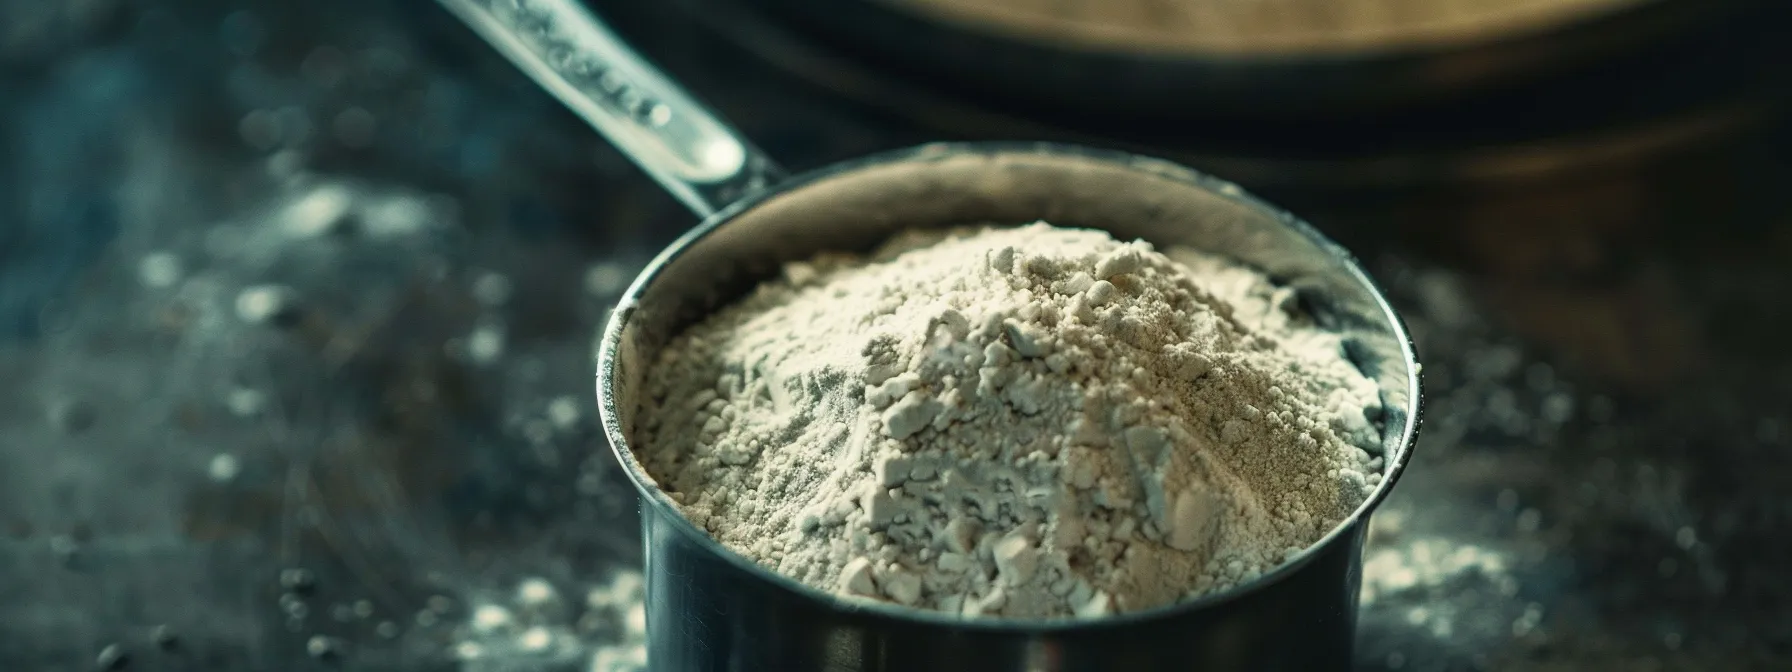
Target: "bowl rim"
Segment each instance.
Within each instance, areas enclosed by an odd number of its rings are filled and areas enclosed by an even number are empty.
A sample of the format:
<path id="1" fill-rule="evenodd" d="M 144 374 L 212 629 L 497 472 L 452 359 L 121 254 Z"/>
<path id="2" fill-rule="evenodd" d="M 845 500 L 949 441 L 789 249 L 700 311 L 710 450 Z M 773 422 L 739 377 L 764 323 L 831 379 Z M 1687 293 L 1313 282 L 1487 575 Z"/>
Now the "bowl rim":
<path id="1" fill-rule="evenodd" d="M 1555 7 L 1537 2 L 1518 11 L 1483 12 L 1508 17 L 1498 30 L 1481 33 L 1466 29 L 1476 18 L 1458 18 L 1402 25 L 1399 29 L 1362 29 L 1331 33 L 1324 39 L 1300 47 L 1283 44 L 1293 33 L 1280 34 L 1268 44 L 1218 46 L 1213 42 L 1173 44 L 1155 38 L 1142 42 L 1130 42 L 1116 30 L 1105 26 L 1076 26 L 1075 20 L 1037 17 L 1035 13 L 1003 7 L 987 7 L 972 11 L 920 5 L 910 0 L 862 0 L 899 13 L 993 39 L 1078 54 L 1157 60 L 1192 60 L 1284 62 L 1419 57 L 1470 52 L 1511 43 L 1531 43 L 1606 26 L 1642 12 L 1660 12 L 1664 6 L 1687 0 L 1590 0 L 1574 7 Z"/>
<path id="2" fill-rule="evenodd" d="M 1026 142 L 941 142 L 876 153 L 811 170 L 750 195 L 714 213 L 670 243 L 645 266 L 619 300 L 604 327 L 597 354 L 596 387 L 599 417 L 610 448 L 642 503 L 643 514 L 671 519 L 676 530 L 736 569 L 795 594 L 821 608 L 845 614 L 868 615 L 918 625 L 996 633 L 1031 634 L 1098 630 L 1167 619 L 1236 602 L 1292 577 L 1368 519 L 1390 493 L 1411 460 L 1423 411 L 1420 363 L 1409 331 L 1380 288 L 1349 252 L 1300 219 L 1248 193 L 1232 183 L 1165 160 L 1119 151 L 1056 143 Z M 1330 531 L 1272 569 L 1228 589 L 1152 608 L 1095 618 L 1030 619 L 993 617 L 968 618 L 943 612 L 830 593 L 778 573 L 726 547 L 690 521 L 647 472 L 630 447 L 620 424 L 617 395 L 620 344 L 624 329 L 640 305 L 639 298 L 674 260 L 729 221 L 779 196 L 841 176 L 894 163 L 980 155 L 990 157 L 1029 154 L 1102 161 L 1153 176 L 1179 181 L 1261 212 L 1297 232 L 1331 255 L 1371 295 L 1407 366 L 1405 385 L 1409 401 L 1396 454 L 1385 457 L 1381 483 L 1348 515 L 1341 519 Z"/>

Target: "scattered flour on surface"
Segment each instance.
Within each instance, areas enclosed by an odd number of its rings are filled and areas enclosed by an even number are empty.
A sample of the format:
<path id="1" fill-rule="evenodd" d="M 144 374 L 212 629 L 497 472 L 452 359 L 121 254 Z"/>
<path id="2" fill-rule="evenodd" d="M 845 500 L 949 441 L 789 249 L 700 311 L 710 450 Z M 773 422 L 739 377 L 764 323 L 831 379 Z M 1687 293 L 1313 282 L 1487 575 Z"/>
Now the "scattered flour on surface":
<path id="1" fill-rule="evenodd" d="M 693 522 L 747 558 L 824 591 L 974 617 L 1044 618 L 1093 617 L 1161 606 L 1246 582 L 1315 542 L 1348 515 L 1380 481 L 1378 388 L 1346 360 L 1341 336 L 1321 330 L 1297 310 L 1293 295 L 1254 270 L 1206 253 L 1116 241 L 1104 232 L 1039 225 L 905 233 L 868 256 L 830 254 L 786 266 L 782 275 L 674 339 L 656 360 L 635 441 L 645 466 Z"/>

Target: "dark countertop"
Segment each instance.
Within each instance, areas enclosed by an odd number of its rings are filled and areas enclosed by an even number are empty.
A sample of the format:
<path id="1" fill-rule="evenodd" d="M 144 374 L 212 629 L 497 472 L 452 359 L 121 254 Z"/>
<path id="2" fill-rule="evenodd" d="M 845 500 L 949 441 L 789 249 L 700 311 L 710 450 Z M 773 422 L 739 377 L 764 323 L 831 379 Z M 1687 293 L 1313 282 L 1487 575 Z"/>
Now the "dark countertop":
<path id="1" fill-rule="evenodd" d="M 645 259 L 692 221 L 597 137 L 428 3 L 0 2 L 0 485 L 0 670 L 82 670 L 120 657 L 129 670 L 385 670 L 634 669 L 634 506 L 590 417 L 590 345 L 607 303 Z M 1772 125 L 1660 161 L 1531 183 L 1347 201 L 1276 194 L 1362 255 L 1406 313 L 1424 355 L 1428 410 L 1413 469 L 1375 520 L 1366 566 L 1360 669 L 1792 669 L 1792 472 L 1781 467 L 1792 441 L 1792 301 L 1791 133 Z M 926 130 L 824 100 L 693 35 L 661 35 L 642 45 L 796 169 L 928 138 Z"/>

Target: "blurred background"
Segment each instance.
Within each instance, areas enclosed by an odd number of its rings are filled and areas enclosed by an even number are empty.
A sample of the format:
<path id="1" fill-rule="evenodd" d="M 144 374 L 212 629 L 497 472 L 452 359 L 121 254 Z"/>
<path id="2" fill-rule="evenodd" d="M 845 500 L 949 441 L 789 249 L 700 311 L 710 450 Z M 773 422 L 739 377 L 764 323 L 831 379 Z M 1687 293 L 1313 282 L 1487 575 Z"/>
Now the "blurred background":
<path id="1" fill-rule="evenodd" d="M 643 670 L 633 493 L 619 480 L 593 418 L 590 345 L 609 304 L 649 256 L 694 222 L 679 205 L 432 2 L 422 0 L 0 0 L 0 670 Z M 1781 469 L 1792 437 L 1792 137 L 1792 3 L 1758 0 L 588 0 L 625 36 L 795 170 L 937 138 L 1057 139 L 1120 147 L 1179 160 L 1242 184 L 1299 213 L 1358 253 L 1406 313 L 1425 361 L 1428 412 L 1413 470 L 1375 520 L 1365 564 L 1359 670 L 1757 670 L 1792 668 L 1792 470 Z"/>

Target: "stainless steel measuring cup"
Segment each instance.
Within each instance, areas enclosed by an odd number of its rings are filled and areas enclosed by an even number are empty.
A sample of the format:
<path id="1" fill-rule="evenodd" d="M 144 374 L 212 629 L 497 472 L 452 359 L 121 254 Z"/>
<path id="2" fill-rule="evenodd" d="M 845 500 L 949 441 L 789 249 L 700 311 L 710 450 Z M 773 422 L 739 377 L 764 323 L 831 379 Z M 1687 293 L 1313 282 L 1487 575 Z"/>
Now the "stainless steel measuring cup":
<path id="1" fill-rule="evenodd" d="M 1419 369 L 1407 332 L 1385 299 L 1348 254 L 1307 225 L 1225 182 L 1164 161 L 1116 152 L 1048 144 L 937 144 L 849 161 L 792 178 L 640 58 L 573 0 L 441 0 L 485 38 L 624 151 L 705 220 L 653 259 L 613 311 L 598 348 L 598 408 L 614 452 L 640 496 L 646 561 L 649 661 L 656 670 L 877 670 L 1053 672 L 1061 670 L 1344 669 L 1350 666 L 1367 518 L 1397 480 L 1409 459 L 1419 420 Z M 775 274 L 781 265 L 826 250 L 867 250 L 902 229 L 1043 220 L 1059 225 L 1103 229 L 1120 238 L 1191 246 L 1235 257 L 1293 289 L 1322 325 L 1346 335 L 1346 353 L 1381 388 L 1383 480 L 1366 502 L 1330 534 L 1280 567 L 1234 590 L 1175 605 L 1095 620 L 970 619 L 881 603 L 844 601 L 759 566 L 724 547 L 683 517 L 632 452 L 674 447 L 631 445 L 642 385 L 660 348 L 681 330 Z"/>

